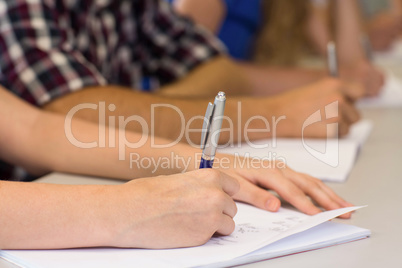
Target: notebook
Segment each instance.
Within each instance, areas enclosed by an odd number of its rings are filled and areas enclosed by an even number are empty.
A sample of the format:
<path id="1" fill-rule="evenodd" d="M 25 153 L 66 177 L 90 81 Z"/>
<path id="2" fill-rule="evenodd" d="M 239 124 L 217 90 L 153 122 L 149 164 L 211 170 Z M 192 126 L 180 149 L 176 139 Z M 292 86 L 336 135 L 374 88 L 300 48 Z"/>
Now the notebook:
<path id="1" fill-rule="evenodd" d="M 62 250 L 4 250 L 0 252 L 1 257 L 21 267 L 40 268 L 84 267 L 89 268 L 94 267 L 98 268 L 121 267 L 224 267 L 248 263 L 335 245 L 365 238 L 370 236 L 369 230 L 346 224 L 329 222 L 327 220 L 362 207 L 345 208 L 320 213 L 312 217 L 290 209 L 281 208 L 279 212 L 273 213 L 261 210 L 243 203 L 238 203 L 238 212 L 235 218 L 236 226 L 235 231 L 229 236 L 213 237 L 206 244 L 197 247 L 161 250 L 131 249 L 103 248 L 70 249 Z"/>
<path id="2" fill-rule="evenodd" d="M 358 101 L 357 106 L 360 108 L 379 108 L 384 107 L 382 108 L 402 107 L 402 81 L 392 74 L 389 71 L 386 75 L 385 84 L 378 96 L 372 97 L 368 97 Z"/>
<path id="3" fill-rule="evenodd" d="M 269 160 L 283 161 L 291 168 L 299 172 L 306 173 L 325 181 L 336 182 L 342 182 L 346 181 L 359 153 L 360 148 L 368 138 L 372 130 L 373 125 L 371 121 L 367 120 L 362 120 L 352 126 L 349 135 L 341 139 L 304 139 L 298 138 L 291 139 L 279 138 L 274 141 L 271 139 L 256 141 L 249 143 L 244 143 L 238 147 L 230 147 L 219 149 L 219 152 L 241 156 L 246 156 Z M 237 162 L 238 165 L 247 164 L 243 162 Z"/>

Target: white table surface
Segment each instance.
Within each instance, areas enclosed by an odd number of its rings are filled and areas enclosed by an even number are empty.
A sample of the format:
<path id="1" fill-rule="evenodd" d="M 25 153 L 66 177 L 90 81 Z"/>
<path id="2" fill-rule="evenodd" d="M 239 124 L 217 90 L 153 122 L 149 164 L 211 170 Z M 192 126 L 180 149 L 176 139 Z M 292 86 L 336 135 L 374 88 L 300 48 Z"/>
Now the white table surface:
<path id="1" fill-rule="evenodd" d="M 363 267 L 367 268 L 374 267 L 402 267 L 402 108 L 396 109 L 371 109 L 363 111 L 363 116 L 374 121 L 374 129 L 367 142 L 362 149 L 350 176 L 346 183 L 333 183 L 329 184 L 336 192 L 349 201 L 357 205 L 368 205 L 368 207 L 358 211 L 353 216 L 351 220 L 335 220 L 343 223 L 350 224 L 370 229 L 372 233 L 372 237 L 364 240 L 284 257 L 246 265 L 241 267 L 296 267 L 300 268 L 307 267 Z M 38 180 L 44 182 L 82 184 L 94 183 L 113 184 L 121 182 L 110 180 L 91 179 L 54 173 Z M 18 267 L 0 259 L 0 268 L 13 268 Z"/>
<path id="2" fill-rule="evenodd" d="M 360 210 L 354 214 L 351 220 L 343 220 L 337 219 L 333 221 L 351 224 L 372 230 L 372 236 L 368 239 L 280 258 L 251 264 L 245 266 L 254 268 L 261 267 L 296 267 L 300 268 L 307 267 L 344 267 L 363 267 L 367 268 L 390 267 L 402 267 L 402 109 L 375 109 L 363 111 L 364 117 L 374 120 L 374 131 L 362 149 L 355 165 L 347 182 L 342 184 L 328 183 L 336 192 L 349 201 L 357 205 L 368 205 L 368 207 Z"/>

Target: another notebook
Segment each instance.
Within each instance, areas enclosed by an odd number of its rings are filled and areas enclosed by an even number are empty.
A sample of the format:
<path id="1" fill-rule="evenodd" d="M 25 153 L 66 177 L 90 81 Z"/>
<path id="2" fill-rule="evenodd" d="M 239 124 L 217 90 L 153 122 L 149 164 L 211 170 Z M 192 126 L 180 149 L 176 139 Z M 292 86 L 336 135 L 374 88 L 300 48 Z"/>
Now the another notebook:
<path id="1" fill-rule="evenodd" d="M 288 209 L 282 208 L 276 213 L 267 212 L 245 204 L 238 203 L 238 212 L 235 218 L 236 224 L 236 229 L 230 236 L 214 237 L 204 245 L 196 247 L 162 250 L 98 248 L 55 250 L 4 250 L 0 252 L 1 257 L 22 267 L 39 268 L 51 268 L 56 267 L 60 268 L 83 267 L 88 268 L 117 267 L 121 268 L 128 267 L 198 267 L 202 266 L 211 267 L 224 267 L 248 263 L 326 247 L 365 238 L 371 234 L 369 230 L 345 224 L 327 222 L 331 219 L 345 213 L 355 210 L 361 207 L 345 208 L 321 213 L 314 216 L 310 216 Z"/>
<path id="2" fill-rule="evenodd" d="M 250 142 L 241 144 L 239 147 L 225 148 L 220 149 L 219 152 L 262 159 L 271 160 L 282 161 L 294 170 L 314 176 L 324 181 L 337 182 L 344 182 L 348 177 L 354 165 L 360 149 L 370 134 L 373 126 L 372 122 L 368 120 L 362 120 L 354 125 L 353 125 L 348 136 L 340 139 L 307 139 L 295 138 L 291 139 L 279 138 L 275 140 L 271 139 Z M 252 163 L 241 161 L 237 161 L 237 165 L 251 165 Z"/>

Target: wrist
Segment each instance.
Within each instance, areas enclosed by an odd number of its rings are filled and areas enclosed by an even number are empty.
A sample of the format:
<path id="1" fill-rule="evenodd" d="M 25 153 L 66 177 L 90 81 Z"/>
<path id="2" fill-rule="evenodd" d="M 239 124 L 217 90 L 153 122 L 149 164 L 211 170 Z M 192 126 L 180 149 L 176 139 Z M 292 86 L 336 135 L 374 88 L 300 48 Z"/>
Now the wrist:
<path id="1" fill-rule="evenodd" d="M 288 94 L 283 94 L 279 96 L 275 96 L 272 100 L 272 117 L 271 134 L 270 138 L 275 137 L 273 138 L 282 137 L 291 137 L 295 136 L 295 133 L 298 133 L 297 124 L 293 119 L 292 112 L 293 108 L 292 101 L 285 97 L 290 93 L 286 93 Z"/>
<path id="2" fill-rule="evenodd" d="M 122 208 L 126 208 L 125 193 L 125 184 L 120 185 L 106 185 L 97 190 L 92 199 L 93 202 L 91 206 L 91 214 L 93 215 L 91 228 L 94 235 L 95 236 L 93 245 L 98 246 L 107 246 L 122 247 L 120 243 L 122 230 L 126 230 L 128 224 L 132 224 L 133 220 L 126 220 L 124 216 L 128 216 L 129 213 L 122 211 Z"/>
<path id="3" fill-rule="evenodd" d="M 255 140 L 266 139 L 272 137 L 275 130 L 273 128 L 276 118 L 276 111 L 278 110 L 277 103 L 274 101 L 275 97 L 263 98 L 251 98 L 241 102 L 239 102 L 237 117 L 232 119 L 233 120 L 232 128 L 233 130 L 231 135 L 234 142 L 242 141 L 242 142 Z"/>

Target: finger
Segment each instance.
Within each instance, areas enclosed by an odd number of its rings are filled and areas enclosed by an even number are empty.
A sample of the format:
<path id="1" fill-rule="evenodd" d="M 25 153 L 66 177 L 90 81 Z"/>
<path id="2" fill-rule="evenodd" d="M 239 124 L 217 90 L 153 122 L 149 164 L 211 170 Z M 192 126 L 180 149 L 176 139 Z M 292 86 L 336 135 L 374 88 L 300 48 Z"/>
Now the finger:
<path id="1" fill-rule="evenodd" d="M 302 190 L 304 192 L 314 200 L 318 205 L 327 210 L 332 210 L 342 208 L 341 204 L 340 204 L 333 199 L 319 186 L 318 182 L 315 182 L 311 180 L 305 179 L 308 180 L 304 182 L 300 187 Z"/>
<path id="2" fill-rule="evenodd" d="M 341 137 L 347 135 L 349 133 L 350 125 L 346 123 L 345 123 L 342 121 L 340 121 L 338 127 L 339 125 L 339 136 Z"/>
<path id="3" fill-rule="evenodd" d="M 383 87 L 385 83 L 385 76 L 383 72 L 377 69 L 376 68 L 377 74 L 376 78 L 377 76 L 376 82 L 377 80 L 377 86 L 379 89 L 377 92 L 378 94 L 379 92 Z"/>
<path id="4" fill-rule="evenodd" d="M 339 131 L 338 134 L 339 137 L 342 137 L 348 134 L 350 130 L 351 124 L 353 123 L 349 122 L 349 119 L 345 119 L 346 116 L 345 115 L 346 112 L 342 110 L 345 108 L 341 108 L 341 111 L 339 116 L 338 131 Z"/>
<path id="5" fill-rule="evenodd" d="M 241 189 L 237 194 L 233 196 L 236 200 L 244 202 L 259 208 L 273 212 L 277 212 L 281 205 L 280 200 L 274 195 L 266 190 L 259 187 L 246 180 L 242 180 L 241 185 Z"/>
<path id="6" fill-rule="evenodd" d="M 313 204 L 311 200 L 304 194 L 302 190 L 291 181 L 287 178 L 285 178 L 283 174 L 279 169 L 274 172 L 270 172 L 273 174 L 265 174 L 265 178 L 261 176 L 259 183 L 263 186 L 276 192 L 285 200 L 304 213 L 309 215 L 313 215 L 322 211 Z"/>
<path id="7" fill-rule="evenodd" d="M 223 214 L 224 214 L 232 218 L 234 218 L 237 213 L 237 208 L 236 204 L 233 199 L 229 195 L 225 195 L 225 199 L 223 202 L 223 206 L 222 210 Z"/>
<path id="8" fill-rule="evenodd" d="M 378 84 L 372 83 L 368 91 L 367 92 L 367 96 L 370 97 L 374 97 L 378 95 L 381 89 L 381 86 L 377 83 Z"/>
<path id="9" fill-rule="evenodd" d="M 383 74 L 380 74 L 378 78 L 377 79 L 376 84 L 376 88 L 374 92 L 373 91 L 372 96 L 376 96 L 380 93 L 384 86 L 385 82 L 385 78 Z"/>
<path id="10" fill-rule="evenodd" d="M 368 87 L 367 96 L 372 96 L 370 97 L 377 96 L 381 90 L 383 86 L 383 82 L 384 82 L 382 75 L 379 74 L 375 76 L 368 80 Z"/>
<path id="11" fill-rule="evenodd" d="M 350 125 L 360 120 L 360 115 L 358 111 L 355 106 L 351 103 L 347 101 L 344 101 L 344 102 L 340 104 L 341 114 L 342 112 L 342 118 L 345 123 Z"/>
<path id="12" fill-rule="evenodd" d="M 382 88 L 384 80 L 384 76 L 383 73 L 371 64 L 367 62 L 365 71 L 363 72 L 364 82 L 366 90 L 366 96 L 372 96 L 377 95 L 381 88 Z"/>
<path id="13" fill-rule="evenodd" d="M 345 96 L 352 101 L 355 101 L 365 96 L 366 94 L 366 90 L 363 84 L 349 82 L 348 84 L 343 87 L 342 86 L 342 91 Z"/>
<path id="14" fill-rule="evenodd" d="M 306 174 L 298 173 L 290 169 L 287 169 L 282 172 L 293 181 L 303 191 L 315 201 L 322 207 L 327 210 L 332 210 L 351 206 L 351 204 L 347 202 L 337 195 L 326 185 L 320 180 L 310 176 Z M 351 214 L 350 213 L 340 216 L 343 218 L 350 218 Z"/>
<path id="15" fill-rule="evenodd" d="M 234 231 L 235 227 L 235 223 L 233 219 L 230 216 L 223 214 L 220 220 L 220 224 L 216 232 L 217 233 L 221 235 L 229 235 Z"/>
<path id="16" fill-rule="evenodd" d="M 352 212 L 348 212 L 348 213 L 343 214 L 339 216 L 338 217 L 342 219 L 350 219 L 352 215 Z"/>
<path id="17" fill-rule="evenodd" d="M 343 207 L 347 207 L 354 206 L 352 203 L 348 202 L 335 193 L 333 190 L 323 183 L 320 186 L 322 189 L 324 191 L 334 200 L 338 203 Z"/>
<path id="18" fill-rule="evenodd" d="M 220 172 L 215 170 L 213 171 L 218 172 L 220 185 L 223 191 L 229 195 L 229 196 L 233 196 L 235 194 L 239 191 L 240 187 L 238 180 L 236 179 L 224 172 Z"/>

